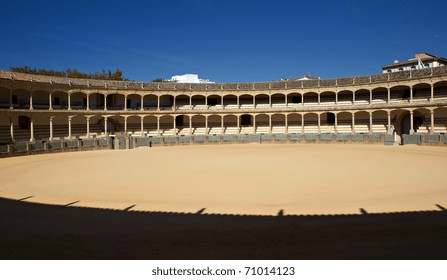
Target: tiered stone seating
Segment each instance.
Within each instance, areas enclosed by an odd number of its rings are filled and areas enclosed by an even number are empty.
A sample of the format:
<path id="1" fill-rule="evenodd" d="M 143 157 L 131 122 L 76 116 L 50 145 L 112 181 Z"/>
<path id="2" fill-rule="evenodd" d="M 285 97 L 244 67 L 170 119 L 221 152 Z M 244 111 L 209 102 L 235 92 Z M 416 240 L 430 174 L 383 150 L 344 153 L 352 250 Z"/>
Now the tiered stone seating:
<path id="1" fill-rule="evenodd" d="M 384 124 L 373 124 L 372 127 L 372 132 L 375 133 L 386 133 L 387 131 L 386 125 Z"/>
<path id="2" fill-rule="evenodd" d="M 233 135 L 238 134 L 238 128 L 236 127 L 225 127 L 224 131 L 224 135 L 225 134 Z"/>
<path id="3" fill-rule="evenodd" d="M 272 127 L 272 134 L 280 134 L 285 133 L 285 126 L 276 126 L 276 125 Z"/>
<path id="4" fill-rule="evenodd" d="M 207 128 L 203 127 L 198 127 L 194 129 L 193 134 L 194 135 L 206 135 L 207 133 Z"/>
<path id="5" fill-rule="evenodd" d="M 338 124 L 337 127 L 337 133 L 343 134 L 344 133 L 352 133 L 352 126 L 347 124 Z"/>
<path id="6" fill-rule="evenodd" d="M 252 134 L 253 132 L 253 127 L 251 126 L 243 126 L 242 128 L 241 126 L 240 133 L 241 134 Z"/>
<path id="7" fill-rule="evenodd" d="M 291 133 L 295 133 L 300 134 L 301 132 L 301 126 L 289 125 L 288 127 L 288 131 L 289 135 Z"/>
<path id="8" fill-rule="evenodd" d="M 355 132 L 358 133 L 368 133 L 369 131 L 369 126 L 366 124 L 355 124 Z"/>
<path id="9" fill-rule="evenodd" d="M 265 104 L 257 104 L 256 107 L 258 109 L 266 109 L 270 108 L 270 105 L 268 104 L 263 103 Z"/>
<path id="10" fill-rule="evenodd" d="M 236 104 L 225 104 L 224 107 L 224 109 L 238 109 L 238 105 Z"/>
<path id="11" fill-rule="evenodd" d="M 314 134 L 318 133 L 318 126 L 316 125 L 305 125 L 304 128 L 304 132 L 305 134 L 310 133 Z"/>
<path id="12" fill-rule="evenodd" d="M 270 132 L 270 130 L 268 126 L 257 126 L 256 129 L 256 134 L 269 134 Z"/>
<path id="13" fill-rule="evenodd" d="M 209 129 L 209 133 L 210 135 L 217 134 L 215 135 L 220 135 L 222 131 L 221 127 L 212 127 Z"/>
<path id="14" fill-rule="evenodd" d="M 430 131 L 430 126 L 428 126 L 423 124 L 419 126 L 420 127 L 416 129 L 416 132 L 422 134 L 428 134 Z"/>
<path id="15" fill-rule="evenodd" d="M 199 104 L 201 105 L 193 105 L 193 109 L 196 110 L 207 110 L 208 108 L 208 106 L 203 104 Z"/>

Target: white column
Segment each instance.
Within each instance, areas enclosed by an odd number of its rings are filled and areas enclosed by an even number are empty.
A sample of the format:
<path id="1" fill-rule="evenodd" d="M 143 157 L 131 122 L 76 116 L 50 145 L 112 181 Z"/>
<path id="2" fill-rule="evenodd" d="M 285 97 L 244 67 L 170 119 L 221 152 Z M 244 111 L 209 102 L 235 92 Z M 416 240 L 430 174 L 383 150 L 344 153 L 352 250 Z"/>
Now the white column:
<path id="1" fill-rule="evenodd" d="M 390 98 L 391 94 L 390 89 L 389 87 L 387 90 L 387 103 L 391 103 L 390 102 L 391 96 Z"/>
<path id="2" fill-rule="evenodd" d="M 140 110 L 143 111 L 144 111 L 144 97 L 142 94 L 141 98 L 141 102 L 140 105 L 141 103 Z"/>
<path id="3" fill-rule="evenodd" d="M 317 95 L 318 101 L 318 105 L 320 105 L 320 101 L 321 97 L 320 99 L 320 94 L 318 91 Z"/>
<path id="4" fill-rule="evenodd" d="M 372 94 L 372 90 L 370 90 L 370 95 L 369 104 L 372 104 L 372 98 L 373 100 Z M 389 98 L 388 99 L 389 101 Z M 389 103 L 389 102 L 388 101 L 388 103 Z"/>
<path id="5" fill-rule="evenodd" d="M 161 117 L 157 116 L 157 136 L 160 136 L 160 118 Z"/>
<path id="6" fill-rule="evenodd" d="M 372 118 L 372 112 L 369 112 L 369 132 L 371 135 L 372 131 L 372 123 L 373 125 Z"/>
<path id="7" fill-rule="evenodd" d="M 414 133 L 414 126 L 413 115 L 414 115 L 413 111 L 410 111 L 410 135 Z"/>
<path id="8" fill-rule="evenodd" d="M 257 107 L 256 106 L 256 102 L 255 104 L 256 100 L 255 95 L 253 95 L 253 108 Z"/>
<path id="9" fill-rule="evenodd" d="M 267 95 L 269 96 L 269 108 L 272 108 L 272 99 L 271 94 Z"/>
<path id="10" fill-rule="evenodd" d="M 104 118 L 104 132 L 105 136 L 108 136 L 107 124 L 107 120 L 108 118 L 106 115 Z"/>
<path id="11" fill-rule="evenodd" d="M 221 135 L 225 134 L 224 133 L 224 116 L 221 116 Z"/>
<path id="12" fill-rule="evenodd" d="M 434 86 L 432 83 L 431 88 L 431 92 L 430 101 L 433 102 L 434 96 Z"/>
<path id="13" fill-rule="evenodd" d="M 10 91 L 9 100 L 10 105 L 10 109 L 15 109 L 13 108 L 12 99 L 12 91 L 13 91 L 11 87 Z"/>
<path id="14" fill-rule="evenodd" d="M 177 110 L 176 109 L 176 98 L 177 97 L 173 96 L 173 111 Z"/>
<path id="15" fill-rule="evenodd" d="M 286 109 L 288 106 L 288 96 L 289 95 L 285 94 L 285 103 Z"/>
<path id="16" fill-rule="evenodd" d="M 87 110 L 90 110 L 90 103 L 89 100 L 90 102 L 89 98 L 90 100 L 90 95 L 86 95 L 87 106 Z"/>
<path id="17" fill-rule="evenodd" d="M 208 116 L 205 116 L 205 135 L 208 135 Z"/>
<path id="18" fill-rule="evenodd" d="M 252 116 L 253 120 L 253 134 L 256 134 L 256 116 L 254 115 Z"/>
<path id="19" fill-rule="evenodd" d="M 338 117 L 337 113 L 334 114 L 335 118 L 334 126 L 335 130 L 335 134 L 339 133 L 338 132 Z"/>
<path id="20" fill-rule="evenodd" d="M 391 127 L 391 114 L 388 110 L 387 114 L 388 128 L 387 126 L 388 134 L 392 134 Z"/>
<path id="21" fill-rule="evenodd" d="M 104 94 L 104 111 L 107 111 L 107 96 L 108 95 Z"/>
<path id="22" fill-rule="evenodd" d="M 318 120 L 318 134 L 321 134 L 321 118 L 320 114 L 317 114 Z"/>
<path id="23" fill-rule="evenodd" d="M 353 97 L 352 100 L 354 106 L 355 103 L 355 91 L 353 91 Z"/>
<path id="24" fill-rule="evenodd" d="M 52 92 L 50 92 L 49 95 L 49 110 L 53 110 L 52 101 Z"/>
<path id="25" fill-rule="evenodd" d="M 238 95 L 237 97 L 237 106 L 239 110 L 240 108 L 240 99 L 239 101 L 240 97 Z"/>
<path id="26" fill-rule="evenodd" d="M 128 116 L 125 116 L 124 119 L 124 132 L 127 137 L 127 120 Z"/>
<path id="27" fill-rule="evenodd" d="M 223 107 L 224 103 L 224 98 L 222 94 L 221 99 L 221 105 L 222 109 L 224 109 L 224 105 Z"/>
<path id="28" fill-rule="evenodd" d="M 54 116 L 52 116 L 49 118 L 50 124 L 49 122 L 50 133 L 49 140 L 53 140 L 53 120 Z"/>
<path id="29" fill-rule="evenodd" d="M 30 142 L 34 142 L 35 141 L 34 136 L 34 121 L 31 117 L 30 122 Z"/>
<path id="30" fill-rule="evenodd" d="M 87 138 L 90 138 L 90 117 L 88 116 L 87 115 L 86 120 L 87 136 Z"/>
<path id="31" fill-rule="evenodd" d="M 71 139 L 71 130 L 72 132 L 71 128 L 71 124 L 72 116 L 68 116 L 68 138 Z"/>
<path id="32" fill-rule="evenodd" d="M 434 124 L 435 126 L 434 119 L 434 110 L 431 110 L 430 113 L 431 121 L 430 134 L 433 134 L 434 132 Z"/>
<path id="33" fill-rule="evenodd" d="M 240 116 L 237 116 L 237 133 L 239 136 L 240 132 Z"/>
<path id="34" fill-rule="evenodd" d="M 31 90 L 30 95 L 30 108 L 28 109 L 33 110 L 33 93 Z"/>
<path id="35" fill-rule="evenodd" d="M 304 115 L 305 117 L 304 113 L 302 116 L 301 114 L 301 134 L 304 134 Z"/>
<path id="36" fill-rule="evenodd" d="M 144 116 L 140 116 L 141 120 L 140 121 L 140 128 L 141 136 L 143 135 L 144 127 Z"/>
<path id="37" fill-rule="evenodd" d="M 14 124 L 12 116 L 10 119 L 10 131 L 11 141 L 14 142 L 15 142 L 14 137 Z"/>
<path id="38" fill-rule="evenodd" d="M 336 91 L 335 94 L 335 104 L 338 105 L 338 91 Z"/>
<path id="39" fill-rule="evenodd" d="M 192 136 L 192 116 L 189 115 L 189 135 Z"/>
<path id="40" fill-rule="evenodd" d="M 414 87 L 410 86 L 410 103 L 414 102 L 413 101 L 413 88 Z"/>
<path id="41" fill-rule="evenodd" d="M 271 120 L 272 116 L 270 114 L 269 117 L 269 134 L 272 134 L 272 118 Z"/>
<path id="42" fill-rule="evenodd" d="M 174 136 L 178 135 L 177 134 L 176 129 L 176 116 L 173 116 L 173 124 Z"/>
<path id="43" fill-rule="evenodd" d="M 285 115 L 285 134 L 288 134 L 288 115 Z"/>
<path id="44" fill-rule="evenodd" d="M 355 133 L 355 114 L 356 113 L 352 112 L 352 129 L 351 127 L 352 133 Z"/>
<path id="45" fill-rule="evenodd" d="M 160 96 L 157 96 L 157 111 L 160 111 Z"/>
<path id="46" fill-rule="evenodd" d="M 127 111 L 127 95 L 125 95 L 124 98 L 124 111 Z"/>
<path id="47" fill-rule="evenodd" d="M 192 109 L 192 97 L 190 94 L 189 99 L 189 108 Z"/>

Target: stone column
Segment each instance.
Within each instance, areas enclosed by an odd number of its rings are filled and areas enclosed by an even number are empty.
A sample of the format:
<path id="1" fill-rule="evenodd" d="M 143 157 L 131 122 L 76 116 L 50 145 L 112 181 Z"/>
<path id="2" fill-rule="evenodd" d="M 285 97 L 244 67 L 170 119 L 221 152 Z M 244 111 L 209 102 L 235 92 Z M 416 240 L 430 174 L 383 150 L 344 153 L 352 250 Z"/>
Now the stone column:
<path id="1" fill-rule="evenodd" d="M 370 95 L 369 104 L 372 104 L 372 98 L 373 100 L 372 94 L 372 90 L 370 90 Z M 387 99 L 389 100 L 389 98 Z M 389 101 L 387 102 L 389 103 Z"/>
<path id="2" fill-rule="evenodd" d="M 224 133 L 224 116 L 221 116 L 221 135 L 225 134 Z"/>
<path id="3" fill-rule="evenodd" d="M 108 95 L 104 94 L 104 111 L 107 111 L 107 96 Z"/>
<path id="4" fill-rule="evenodd" d="M 125 95 L 124 98 L 124 111 L 127 111 L 127 95 Z"/>
<path id="5" fill-rule="evenodd" d="M 10 119 L 10 133 L 11 141 L 14 142 L 15 142 L 14 137 L 14 122 L 12 116 Z"/>
<path id="6" fill-rule="evenodd" d="M 54 116 L 51 116 L 49 119 L 50 123 L 49 121 L 50 134 L 49 139 L 50 141 L 53 140 L 53 122 Z"/>
<path id="7" fill-rule="evenodd" d="M 239 136 L 240 132 L 240 116 L 237 116 L 237 133 Z"/>
<path id="8" fill-rule="evenodd" d="M 104 133 L 106 137 L 108 136 L 107 123 L 108 118 L 106 115 L 104 118 Z"/>
<path id="9" fill-rule="evenodd" d="M 338 91 L 336 91 L 335 94 L 335 105 L 338 105 Z"/>
<path id="10" fill-rule="evenodd" d="M 124 116 L 124 132 L 127 138 L 127 120 L 128 116 Z"/>
<path id="11" fill-rule="evenodd" d="M 10 109 L 15 109 L 13 108 L 12 99 L 12 91 L 13 91 L 11 87 L 10 91 L 9 98 Z"/>
<path id="12" fill-rule="evenodd" d="M 157 111 L 160 111 L 160 96 L 157 96 Z"/>
<path id="13" fill-rule="evenodd" d="M 205 116 L 205 135 L 208 135 L 208 116 Z"/>
<path id="14" fill-rule="evenodd" d="M 71 95 L 72 94 L 68 93 L 68 110 L 71 110 Z"/>
<path id="15" fill-rule="evenodd" d="M 435 126 L 434 117 L 434 110 L 431 110 L 430 113 L 431 121 L 430 134 L 433 134 L 434 132 L 434 124 Z"/>
<path id="16" fill-rule="evenodd" d="M 301 114 L 301 134 L 304 134 L 304 115 L 305 117 L 304 113 L 302 116 Z"/>
<path id="17" fill-rule="evenodd" d="M 86 122 L 87 134 L 87 138 L 90 138 L 90 118 L 91 118 L 90 116 L 86 116 Z"/>
<path id="18" fill-rule="evenodd" d="M 391 94 L 391 91 L 389 87 L 387 90 L 387 103 L 390 103 L 391 96 L 390 98 Z"/>
<path id="19" fill-rule="evenodd" d="M 49 110 L 53 110 L 52 101 L 52 92 L 49 92 Z"/>
<path id="20" fill-rule="evenodd" d="M 68 116 L 68 138 L 71 139 L 71 125 L 72 117 L 74 116 Z"/>
<path id="21" fill-rule="evenodd" d="M 141 103 L 140 110 L 143 111 L 144 111 L 144 97 L 142 94 L 141 98 L 141 102 L 140 105 Z"/>
<path id="22" fill-rule="evenodd" d="M 177 97 L 173 96 L 173 111 L 177 110 L 176 109 L 176 98 Z"/>
<path id="23" fill-rule="evenodd" d="M 317 114 L 318 124 L 318 134 L 321 134 L 321 115 L 319 114 Z"/>
<path id="24" fill-rule="evenodd" d="M 432 83 L 431 88 L 431 92 L 430 101 L 433 102 L 434 96 L 434 86 Z"/>
<path id="25" fill-rule="evenodd" d="M 371 135 L 372 131 L 372 127 L 373 123 L 372 116 L 372 112 L 369 112 L 369 132 Z"/>
<path id="26" fill-rule="evenodd" d="M 161 117 L 157 116 L 157 136 L 158 136 L 162 135 L 160 133 L 160 118 Z"/>
<path id="27" fill-rule="evenodd" d="M 288 134 L 288 115 L 285 115 L 285 134 Z"/>
<path id="28" fill-rule="evenodd" d="M 272 134 L 272 117 L 273 116 L 269 115 L 269 134 Z"/>
<path id="29" fill-rule="evenodd" d="M 173 116 L 173 125 L 174 135 L 175 137 L 177 133 L 176 132 L 176 116 Z"/>
<path id="30" fill-rule="evenodd" d="M 413 88 L 414 87 L 410 86 L 410 103 L 414 102 L 413 101 Z"/>
<path id="31" fill-rule="evenodd" d="M 272 108 L 272 99 L 271 94 L 267 95 L 269 96 L 269 108 Z"/>
<path id="32" fill-rule="evenodd" d="M 414 124 L 413 115 L 414 115 L 413 111 L 410 111 L 410 134 L 411 136 L 414 132 Z"/>
<path id="33" fill-rule="evenodd" d="M 239 101 L 240 97 L 238 95 L 237 97 L 237 106 L 239 110 L 240 108 L 240 99 Z"/>
<path id="34" fill-rule="evenodd" d="M 32 110 L 33 110 L 33 91 L 31 91 L 30 94 L 30 105 L 29 109 Z"/>
<path id="35" fill-rule="evenodd" d="M 392 134 L 391 127 L 391 112 L 388 111 L 387 114 L 388 128 L 387 127 L 388 133 L 388 134 Z"/>
<path id="36" fill-rule="evenodd" d="M 192 107 L 192 97 L 190 94 L 189 99 L 189 108 L 191 111 Z"/>
<path id="37" fill-rule="evenodd" d="M 144 130 L 144 116 L 140 116 L 141 120 L 140 121 L 140 130 L 141 136 L 143 136 Z"/>
<path id="38" fill-rule="evenodd" d="M 221 99 L 221 106 L 223 110 L 224 107 L 224 98 L 222 94 Z"/>
<path id="39" fill-rule="evenodd" d="M 189 116 L 189 135 L 192 136 L 192 116 Z"/>
<path id="40" fill-rule="evenodd" d="M 352 112 L 352 129 L 351 127 L 352 133 L 355 133 L 355 114 L 356 113 Z"/>
<path id="41" fill-rule="evenodd" d="M 256 134 L 256 116 L 254 115 L 252 116 L 253 120 L 253 134 Z"/>
<path id="42" fill-rule="evenodd" d="M 253 108 L 256 108 L 256 99 L 254 94 L 253 97 Z"/>
<path id="43" fill-rule="evenodd" d="M 352 102 L 354 103 L 352 103 L 354 106 L 355 102 L 355 91 L 353 91 L 353 97 Z"/>
<path id="44" fill-rule="evenodd" d="M 320 105 L 320 99 L 321 101 L 320 94 L 318 91 L 317 95 L 318 101 L 318 105 Z"/>
<path id="45" fill-rule="evenodd" d="M 335 120 L 334 124 L 335 134 L 339 133 L 338 132 L 338 116 L 336 112 L 334 115 L 335 116 Z"/>
<path id="46" fill-rule="evenodd" d="M 87 105 L 87 111 L 91 110 L 90 109 L 90 95 L 86 95 L 87 99 L 86 97 Z"/>
<path id="47" fill-rule="evenodd" d="M 31 117 L 30 122 L 30 142 L 34 142 L 35 141 L 34 136 L 34 121 Z"/>

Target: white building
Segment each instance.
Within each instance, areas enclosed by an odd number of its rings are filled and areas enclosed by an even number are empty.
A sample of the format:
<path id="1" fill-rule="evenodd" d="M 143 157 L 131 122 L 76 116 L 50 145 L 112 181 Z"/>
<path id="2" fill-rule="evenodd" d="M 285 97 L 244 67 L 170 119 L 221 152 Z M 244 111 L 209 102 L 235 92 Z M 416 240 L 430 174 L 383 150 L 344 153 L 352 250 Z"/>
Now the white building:
<path id="1" fill-rule="evenodd" d="M 170 80 L 169 81 L 180 83 L 215 83 L 207 79 L 199 79 L 198 75 L 196 74 L 183 74 L 185 75 L 180 75 L 172 76 Z"/>
<path id="2" fill-rule="evenodd" d="M 400 62 L 396 59 L 393 64 L 387 65 L 382 67 L 382 73 L 388 73 L 404 71 L 420 69 L 427 68 L 432 68 L 447 65 L 447 59 L 426 53 L 420 53 L 415 55 L 415 58 L 410 59 L 407 61 Z"/>

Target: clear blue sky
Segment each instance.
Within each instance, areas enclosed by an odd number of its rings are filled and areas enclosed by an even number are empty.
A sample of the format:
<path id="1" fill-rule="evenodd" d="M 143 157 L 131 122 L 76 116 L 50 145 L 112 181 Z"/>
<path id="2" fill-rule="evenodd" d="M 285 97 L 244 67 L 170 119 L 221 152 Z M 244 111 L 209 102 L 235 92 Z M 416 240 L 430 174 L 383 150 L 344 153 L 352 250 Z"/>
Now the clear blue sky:
<path id="1" fill-rule="evenodd" d="M 169 78 L 174 75 L 192 73 L 219 82 L 266 81 L 297 77 L 308 73 L 325 78 L 379 73 L 381 66 L 391 63 L 396 59 L 405 60 L 413 57 L 416 52 L 427 52 L 447 58 L 447 0 L 425 1 L 408 0 L 404 1 L 359 0 L 333 1 L 225 0 L 217 1 L 176 0 L 132 1 L 34 1 L 13 0 L 1 2 L 0 25 L 1 36 L 0 49 L 0 69 L 8 70 L 10 66 L 27 66 L 64 71 L 68 66 L 88 73 L 104 69 L 121 69 L 127 78 L 140 81 L 147 81 L 157 78 Z"/>

